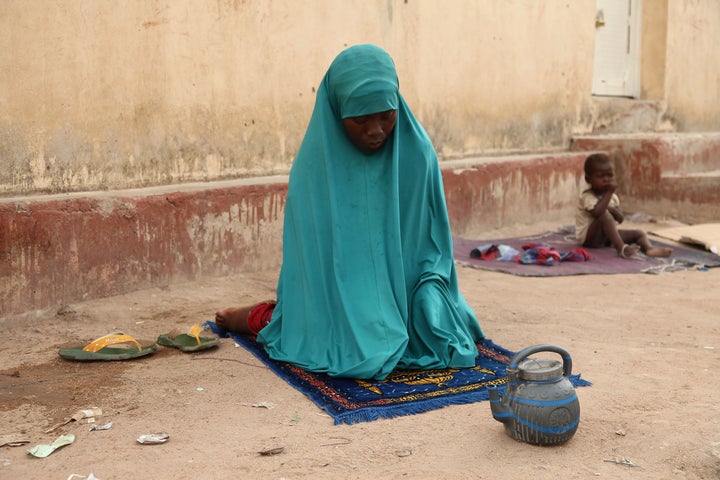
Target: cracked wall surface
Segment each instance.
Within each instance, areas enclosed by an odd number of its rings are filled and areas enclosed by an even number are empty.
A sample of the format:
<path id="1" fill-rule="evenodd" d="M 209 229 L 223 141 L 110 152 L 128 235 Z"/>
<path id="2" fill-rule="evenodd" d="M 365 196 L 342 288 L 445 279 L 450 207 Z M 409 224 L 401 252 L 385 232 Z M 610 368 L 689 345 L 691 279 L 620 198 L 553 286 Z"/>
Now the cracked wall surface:
<path id="1" fill-rule="evenodd" d="M 553 2 L 515 2 L 347 1 L 342 3 L 320 0 L 308 4 L 293 2 L 187 0 L 174 2 L 132 0 L 128 2 L 51 0 L 29 3 L 19 0 L 0 2 L 0 196 L 128 188 L 287 173 L 311 113 L 318 84 L 334 56 L 350 44 L 372 42 L 385 47 L 396 60 L 402 92 L 432 138 L 442 160 L 472 156 L 566 150 L 574 132 L 588 133 L 599 120 L 591 95 L 595 1 Z M 702 99 L 702 94 L 718 94 L 719 61 L 710 57 L 718 40 L 718 4 L 710 0 L 693 2 L 677 0 L 667 9 L 667 81 L 651 91 L 662 92 L 666 82 L 670 98 L 660 98 L 670 124 L 701 131 L 718 125 L 720 107 Z M 703 61 L 702 75 L 686 75 L 696 58 Z"/>

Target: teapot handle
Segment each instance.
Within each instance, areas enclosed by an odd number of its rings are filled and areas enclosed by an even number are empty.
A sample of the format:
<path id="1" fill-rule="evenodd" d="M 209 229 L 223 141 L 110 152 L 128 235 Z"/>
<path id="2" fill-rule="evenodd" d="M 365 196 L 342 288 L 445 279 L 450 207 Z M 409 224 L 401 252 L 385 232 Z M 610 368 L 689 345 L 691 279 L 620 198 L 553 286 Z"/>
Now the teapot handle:
<path id="1" fill-rule="evenodd" d="M 565 376 L 570 376 L 572 369 L 572 359 L 568 352 L 560 347 L 547 344 L 539 344 L 541 345 L 530 346 L 523 349 L 516 353 L 511 359 L 507 371 L 511 382 L 517 382 L 517 373 L 519 363 L 527 357 L 536 353 L 543 352 L 553 352 L 558 354 L 562 357 L 563 363 L 563 372 Z"/>

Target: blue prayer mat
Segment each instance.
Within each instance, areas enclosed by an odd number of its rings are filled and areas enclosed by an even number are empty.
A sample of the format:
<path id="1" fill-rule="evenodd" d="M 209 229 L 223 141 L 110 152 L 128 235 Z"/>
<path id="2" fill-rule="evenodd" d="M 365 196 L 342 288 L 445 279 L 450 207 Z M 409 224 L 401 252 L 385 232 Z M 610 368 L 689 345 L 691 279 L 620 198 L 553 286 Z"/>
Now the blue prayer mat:
<path id="1" fill-rule="evenodd" d="M 257 357 L 275 373 L 304 394 L 333 418 L 336 424 L 348 424 L 419 413 L 451 405 L 465 404 L 489 400 L 487 386 L 496 385 L 502 394 L 507 380 L 506 369 L 514 353 L 499 346 L 487 339 L 478 344 L 479 353 L 474 367 L 415 371 L 394 371 L 384 380 L 368 380 L 337 378 L 320 373 L 309 372 L 291 364 L 270 359 L 262 346 L 251 337 L 225 331 L 216 326 L 214 322 L 209 321 L 205 324 L 222 337 L 230 337 Z M 574 386 L 587 386 L 592 385 L 578 375 L 570 375 Z"/>

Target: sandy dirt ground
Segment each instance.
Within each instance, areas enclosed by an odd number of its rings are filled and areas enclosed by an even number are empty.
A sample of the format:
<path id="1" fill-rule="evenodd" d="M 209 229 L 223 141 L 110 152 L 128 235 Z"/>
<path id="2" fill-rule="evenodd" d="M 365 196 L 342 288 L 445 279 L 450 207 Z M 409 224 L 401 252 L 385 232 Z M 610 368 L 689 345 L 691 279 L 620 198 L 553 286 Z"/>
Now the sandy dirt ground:
<path id="1" fill-rule="evenodd" d="M 513 351 L 541 342 L 559 345 L 571 352 L 575 372 L 594 384 L 577 390 L 581 407 L 581 425 L 572 440 L 558 447 L 537 447 L 508 438 L 501 424 L 492 418 L 488 402 L 448 407 L 417 415 L 350 425 L 334 425 L 331 418 L 232 341 L 224 338 L 217 349 L 189 355 L 163 346 L 150 357 L 123 362 L 69 362 L 58 357 L 59 347 L 81 344 L 112 331 L 123 331 L 148 342 L 176 327 L 184 328 L 211 318 L 216 309 L 273 296 L 277 272 L 250 273 L 136 292 L 131 294 L 69 305 L 56 314 L 0 322 L 0 435 L 18 433 L 31 441 L 24 447 L 0 447 L 0 479 L 61 479 L 93 473 L 97 479 L 286 479 L 309 478 L 376 479 L 719 479 L 720 473 L 720 303 L 717 296 L 720 268 L 667 273 L 530 278 L 460 267 L 458 271 L 461 289 L 477 313 L 488 338 Z M 73 422 L 49 434 L 43 432 L 78 410 L 96 406 L 104 411 L 97 424 L 113 423 L 109 430 L 89 431 L 89 425 Z M 75 434 L 75 442 L 42 459 L 26 454 L 27 447 L 49 443 L 61 434 Z M 140 445 L 137 436 L 153 432 L 168 432 L 170 440 L 160 445 Z M 482 234 L 486 238 L 501 238 L 511 233 L 540 233 L 545 225 Z M 257 452 L 283 446 L 282 453 L 266 457 Z M 271 402 L 275 409 L 256 407 L 260 402 Z"/>

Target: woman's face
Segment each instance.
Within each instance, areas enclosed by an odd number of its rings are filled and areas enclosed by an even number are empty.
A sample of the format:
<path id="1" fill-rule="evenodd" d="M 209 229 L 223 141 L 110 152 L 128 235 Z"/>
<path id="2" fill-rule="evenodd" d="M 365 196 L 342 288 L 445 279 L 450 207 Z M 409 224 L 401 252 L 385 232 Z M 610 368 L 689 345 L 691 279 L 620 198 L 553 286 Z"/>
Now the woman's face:
<path id="1" fill-rule="evenodd" d="M 361 151 L 367 154 L 371 154 L 379 151 L 390 137 L 394 129 L 397 118 L 397 110 L 389 110 L 387 111 L 354 117 L 350 117 L 343 119 L 343 124 L 346 134 L 354 145 Z"/>

